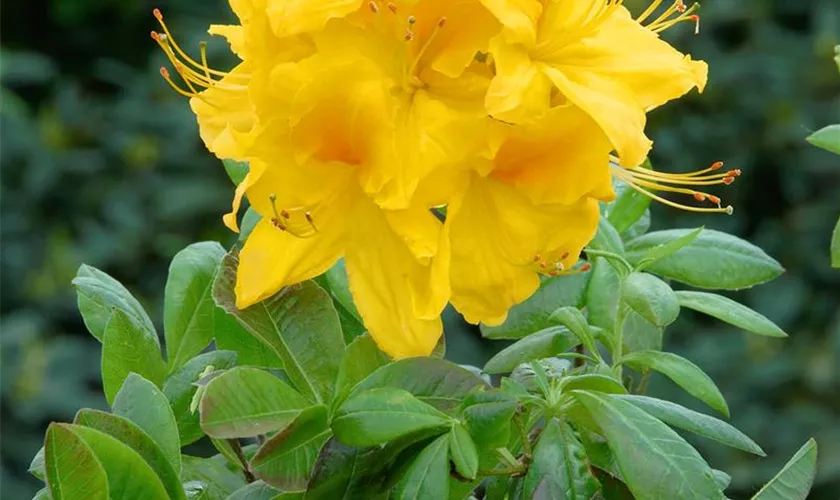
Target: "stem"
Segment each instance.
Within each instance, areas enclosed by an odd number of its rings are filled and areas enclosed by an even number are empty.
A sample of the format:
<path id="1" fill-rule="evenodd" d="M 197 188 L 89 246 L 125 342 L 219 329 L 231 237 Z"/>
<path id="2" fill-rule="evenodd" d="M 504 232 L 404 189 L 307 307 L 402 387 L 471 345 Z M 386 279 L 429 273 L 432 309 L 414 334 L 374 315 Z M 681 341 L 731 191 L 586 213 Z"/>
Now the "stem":
<path id="1" fill-rule="evenodd" d="M 580 357 L 575 357 L 574 366 L 576 367 L 580 367 L 584 365 L 584 361 L 586 358 L 584 355 L 584 346 L 581 344 L 575 347 L 575 353 L 580 355 Z"/>
<path id="2" fill-rule="evenodd" d="M 623 328 L 626 317 L 626 307 L 622 298 L 624 283 L 623 278 L 619 284 L 618 295 L 618 309 L 616 313 L 616 317 L 613 332 L 614 345 L 613 358 L 613 367 L 616 371 L 619 380 L 621 380 L 622 374 L 622 367 L 621 363 L 623 355 Z"/>
<path id="3" fill-rule="evenodd" d="M 532 450 L 530 441 L 528 433 L 521 418 L 521 414 L 518 410 L 514 415 L 514 421 L 520 434 L 521 439 L 522 443 L 522 450 L 526 457 L 530 458 L 532 455 Z"/>
<path id="4" fill-rule="evenodd" d="M 244 454 L 240 443 L 238 439 L 227 439 L 228 444 L 229 443 L 241 465 L 243 474 L 247 482 L 251 483 L 257 480 L 251 471 L 248 461 Z"/>
<path id="5" fill-rule="evenodd" d="M 642 395 L 646 392 L 649 382 L 651 374 L 651 369 L 645 369 L 642 373 L 641 379 L 639 384 L 636 390 L 636 394 L 642 394 Z"/>
<path id="6" fill-rule="evenodd" d="M 588 255 L 599 257 L 602 257 L 620 262 L 626 267 L 628 273 L 632 273 L 634 271 L 634 267 L 625 259 L 620 255 L 612 252 L 592 249 L 590 248 L 585 248 L 584 252 Z"/>
<path id="7" fill-rule="evenodd" d="M 496 468 L 488 470 L 479 470 L 477 475 L 484 476 L 511 475 L 520 475 L 526 472 L 526 468 L 523 464 L 522 466 L 516 467 Z"/>

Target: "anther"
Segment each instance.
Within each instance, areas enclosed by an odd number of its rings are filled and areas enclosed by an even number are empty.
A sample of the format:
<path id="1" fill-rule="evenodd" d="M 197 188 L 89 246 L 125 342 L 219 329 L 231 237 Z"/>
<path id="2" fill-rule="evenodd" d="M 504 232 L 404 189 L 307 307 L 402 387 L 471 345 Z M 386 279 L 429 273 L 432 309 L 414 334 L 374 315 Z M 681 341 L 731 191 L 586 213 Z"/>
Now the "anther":
<path id="1" fill-rule="evenodd" d="M 590 270 L 592 266 L 588 263 L 586 263 L 578 270 L 581 272 L 585 272 Z"/>
<path id="2" fill-rule="evenodd" d="M 718 162 L 714 162 L 710 167 L 710 170 L 716 170 L 723 167 L 724 166 L 724 162 L 722 161 L 716 161 Z"/>
<path id="3" fill-rule="evenodd" d="M 159 21 L 161 21 L 163 20 L 163 16 L 161 12 L 158 8 L 154 8 L 156 9 L 153 9 L 153 13 L 154 17 Z"/>
<path id="4" fill-rule="evenodd" d="M 407 30 L 404 36 L 404 40 L 406 41 L 410 41 L 413 40 L 414 36 L 414 34 L 412 31 L 408 30 Z"/>
<path id="5" fill-rule="evenodd" d="M 389 2 L 387 5 L 388 9 L 393 13 L 396 14 L 398 11 L 396 4 L 392 3 L 394 2 Z"/>
<path id="6" fill-rule="evenodd" d="M 720 206 L 721 202 L 721 199 L 718 197 L 713 195 L 709 195 L 708 198 L 711 202 L 719 206 Z"/>
<path id="7" fill-rule="evenodd" d="M 534 262 L 540 262 L 542 260 L 541 253 L 540 255 L 539 253 L 534 256 Z"/>
<path id="8" fill-rule="evenodd" d="M 565 252 L 560 256 L 560 260 L 564 260 L 568 258 L 570 254 L 568 253 L 570 252 Z"/>
<path id="9" fill-rule="evenodd" d="M 165 67 L 161 67 L 160 69 L 160 73 L 164 78 L 169 79 L 170 77 L 170 75 L 168 71 Z"/>
<path id="10" fill-rule="evenodd" d="M 291 217 L 290 213 L 286 210 L 284 209 L 280 211 L 280 214 L 283 218 L 288 219 Z"/>
<path id="11" fill-rule="evenodd" d="M 369 1 L 368 6 L 372 13 L 377 14 L 379 13 L 379 8 L 377 4 L 373 1 Z"/>
<path id="12" fill-rule="evenodd" d="M 439 27 L 444 27 L 447 21 L 447 18 L 445 17 L 441 17 L 438 22 L 437 25 Z"/>
<path id="13" fill-rule="evenodd" d="M 707 199 L 705 194 L 699 192 L 695 192 L 693 195 L 693 196 L 698 202 L 702 202 L 706 200 Z"/>
<path id="14" fill-rule="evenodd" d="M 161 39 L 160 34 L 153 30 L 150 34 L 152 39 L 157 42 L 161 41 Z"/>
<path id="15" fill-rule="evenodd" d="M 722 179 L 722 182 L 726 185 L 730 185 L 735 181 L 735 177 L 733 176 L 727 176 Z"/>

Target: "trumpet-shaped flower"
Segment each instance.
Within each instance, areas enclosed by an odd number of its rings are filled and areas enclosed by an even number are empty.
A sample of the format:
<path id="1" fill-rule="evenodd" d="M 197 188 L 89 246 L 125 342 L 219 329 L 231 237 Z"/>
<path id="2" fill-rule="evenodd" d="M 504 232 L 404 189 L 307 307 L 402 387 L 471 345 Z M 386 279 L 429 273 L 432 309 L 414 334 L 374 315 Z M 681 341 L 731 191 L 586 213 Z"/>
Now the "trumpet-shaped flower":
<path id="1" fill-rule="evenodd" d="M 504 25 L 504 31 L 491 42 L 490 51 L 494 59 L 496 74 L 486 98 L 488 113 L 499 119 L 516 123 L 526 122 L 544 114 L 552 104 L 569 101 L 590 114 L 609 137 L 623 165 L 630 167 L 641 164 L 652 145 L 644 132 L 646 111 L 684 94 L 695 87 L 702 91 L 706 81 L 707 67 L 705 63 L 691 60 L 660 39 L 657 33 L 681 21 L 697 21 L 696 15 L 679 0 L 660 15 L 649 21 L 663 0 L 655 0 L 643 14 L 634 19 L 619 0 L 482 0 Z"/>

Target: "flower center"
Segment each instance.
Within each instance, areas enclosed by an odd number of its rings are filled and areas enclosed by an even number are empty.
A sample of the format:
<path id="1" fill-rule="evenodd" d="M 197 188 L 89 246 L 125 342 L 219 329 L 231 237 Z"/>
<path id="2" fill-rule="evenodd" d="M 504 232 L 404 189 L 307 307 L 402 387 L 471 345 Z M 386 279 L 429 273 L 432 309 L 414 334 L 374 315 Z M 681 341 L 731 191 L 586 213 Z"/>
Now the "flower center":
<path id="1" fill-rule="evenodd" d="M 273 216 L 270 221 L 273 226 L 278 229 L 289 233 L 299 238 L 306 238 L 311 237 L 319 232 L 318 228 L 315 224 L 314 217 L 310 211 L 303 207 L 298 207 L 278 210 L 276 203 L 276 195 L 272 193 L 269 197 L 272 206 Z"/>

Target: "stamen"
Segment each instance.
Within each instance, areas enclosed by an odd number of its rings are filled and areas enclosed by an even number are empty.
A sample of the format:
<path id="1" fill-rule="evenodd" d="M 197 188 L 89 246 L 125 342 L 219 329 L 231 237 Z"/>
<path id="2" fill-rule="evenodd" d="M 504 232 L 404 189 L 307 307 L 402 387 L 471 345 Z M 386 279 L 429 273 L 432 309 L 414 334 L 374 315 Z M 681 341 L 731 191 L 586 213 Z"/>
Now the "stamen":
<path id="1" fill-rule="evenodd" d="M 319 232 L 314 222 L 314 218 L 311 212 L 302 208 L 284 209 L 278 210 L 276 203 L 277 196 L 273 193 L 268 196 L 272 206 L 273 216 L 270 220 L 271 224 L 276 228 L 282 231 L 288 232 L 294 236 L 301 238 L 306 238 L 311 237 Z M 303 216 L 310 229 L 300 230 L 292 226 L 292 218 L 294 214 L 303 212 Z"/>
<path id="2" fill-rule="evenodd" d="M 578 268 L 574 267 L 567 269 L 563 261 L 569 257 L 570 253 L 564 250 L 559 256 L 547 260 L 543 258 L 542 254 L 538 253 L 533 257 L 532 261 L 523 265 L 523 267 L 527 267 L 542 275 L 551 276 L 555 276 L 581 273 L 589 269 L 586 264 Z"/>
<path id="3" fill-rule="evenodd" d="M 694 13 L 699 9 L 700 5 L 696 2 L 689 7 L 681 0 L 676 0 L 673 4 L 655 19 L 645 25 L 649 29 L 655 33 L 659 33 L 679 23 L 688 21 L 695 23 L 695 34 L 699 34 L 699 27 L 700 17 Z M 656 0 L 635 20 L 641 24 L 661 5 L 662 0 Z"/>
<path id="4" fill-rule="evenodd" d="M 432 44 L 439 32 L 446 24 L 446 17 L 441 17 L 438 21 L 432 33 L 426 38 L 425 42 L 416 54 L 407 74 L 410 81 L 416 79 L 417 70 L 421 60 Z M 415 16 L 409 16 L 408 21 L 410 26 L 416 22 Z M 413 36 L 414 34 L 410 30 L 407 32 Z M 406 41 L 411 41 L 407 37 Z"/>

